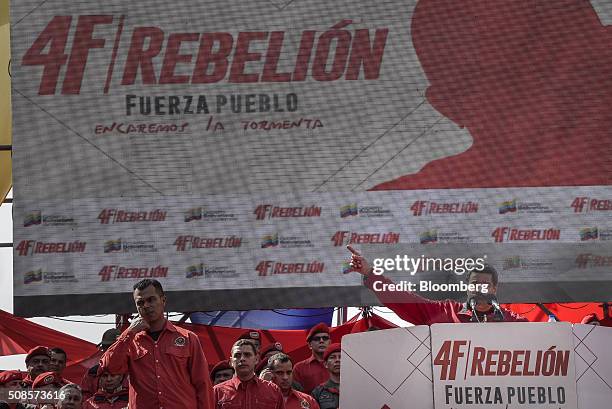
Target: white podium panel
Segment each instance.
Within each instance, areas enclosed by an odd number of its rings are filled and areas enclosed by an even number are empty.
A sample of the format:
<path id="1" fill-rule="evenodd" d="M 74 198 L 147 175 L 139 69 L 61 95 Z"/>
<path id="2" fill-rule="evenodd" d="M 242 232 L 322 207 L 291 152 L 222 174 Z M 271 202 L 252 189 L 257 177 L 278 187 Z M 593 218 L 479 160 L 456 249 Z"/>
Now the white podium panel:
<path id="1" fill-rule="evenodd" d="M 430 339 L 430 331 L 428 326 L 416 326 L 407 328 L 401 328 L 348 335 L 342 338 L 342 358 L 340 407 L 347 409 L 404 409 L 408 408 L 433 409 L 432 390 L 432 377 Z"/>
<path id="2" fill-rule="evenodd" d="M 612 354 L 610 350 L 612 345 L 612 328 L 578 324 L 573 327 L 576 361 L 576 378 L 579 409 L 600 409 L 612 407 Z"/>
<path id="3" fill-rule="evenodd" d="M 569 323 L 493 323 L 489 324 L 436 324 L 431 326 L 434 399 L 435 409 L 577 409 L 577 399 L 575 377 L 574 346 L 572 340 L 572 329 Z"/>

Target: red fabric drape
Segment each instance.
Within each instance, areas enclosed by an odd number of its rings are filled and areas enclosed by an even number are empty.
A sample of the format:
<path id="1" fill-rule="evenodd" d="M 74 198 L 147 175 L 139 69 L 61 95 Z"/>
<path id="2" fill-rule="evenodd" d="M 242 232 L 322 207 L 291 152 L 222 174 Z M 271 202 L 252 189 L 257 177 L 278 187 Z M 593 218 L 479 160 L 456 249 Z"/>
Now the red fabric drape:
<path id="1" fill-rule="evenodd" d="M 94 344 L 31 322 L 0 310 L 0 355 L 22 354 L 37 345 L 58 346 L 67 351 L 69 361 L 63 377 L 74 382 L 79 382 L 86 370 L 98 362 L 100 353 Z M 246 329 L 174 323 L 195 332 L 201 340 L 206 356 L 211 366 L 221 360 L 227 359 L 232 344 Z M 297 362 L 311 355 L 306 343 L 307 330 L 260 330 L 263 336 L 262 347 L 275 342 L 280 342 L 283 346 L 283 350 Z M 397 326 L 375 314 L 364 319 L 357 315 L 343 325 L 331 328 L 331 337 L 333 342 L 339 342 L 344 335 L 364 331 L 371 327 L 382 329 L 393 328 Z M 545 304 L 545 306 L 558 316 L 561 321 L 579 323 L 584 316 L 591 313 L 596 313 L 600 319 L 604 316 L 600 303 L 567 303 L 565 304 Z M 503 305 L 535 322 L 548 320 L 548 316 L 534 304 L 507 304 Z"/>
<path id="2" fill-rule="evenodd" d="M 560 321 L 575 323 L 580 323 L 583 317 L 591 313 L 596 313 L 599 319 L 603 319 L 603 309 L 601 303 L 553 303 L 543 305 L 556 315 Z M 546 322 L 549 318 L 547 314 L 535 304 L 504 304 L 503 306 L 523 316 L 532 322 Z"/>
<path id="3" fill-rule="evenodd" d="M 246 330 L 242 328 L 233 328 L 186 324 L 179 325 L 196 333 L 199 337 L 210 365 L 214 364 L 229 357 L 231 346 Z M 283 351 L 291 356 L 295 362 L 305 359 L 311 355 L 306 343 L 307 330 L 260 330 L 262 334 L 262 347 L 275 342 L 280 342 L 283 347 Z M 340 342 L 342 336 L 350 333 L 366 331 L 369 326 L 374 326 L 380 329 L 393 328 L 397 326 L 378 316 L 374 315 L 368 318 L 370 324 L 356 316 L 345 324 L 330 329 L 330 334 L 333 342 Z"/>
<path id="4" fill-rule="evenodd" d="M 68 356 L 69 362 L 74 362 L 82 359 L 94 353 L 97 349 L 96 345 L 78 338 L 37 324 L 20 317 L 16 317 L 7 312 L 0 310 L 0 355 L 5 355 L 22 354 L 26 353 L 32 348 L 39 345 L 50 347 L 59 347 L 65 350 Z"/>

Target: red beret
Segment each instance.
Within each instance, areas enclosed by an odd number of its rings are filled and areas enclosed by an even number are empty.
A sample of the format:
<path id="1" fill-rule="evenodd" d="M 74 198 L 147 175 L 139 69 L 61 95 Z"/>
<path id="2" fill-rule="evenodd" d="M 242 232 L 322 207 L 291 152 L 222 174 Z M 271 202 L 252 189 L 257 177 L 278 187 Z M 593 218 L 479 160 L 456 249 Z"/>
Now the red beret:
<path id="1" fill-rule="evenodd" d="M 325 333 L 330 334 L 329 328 L 325 323 L 321 322 L 310 329 L 310 330 L 307 337 L 307 341 L 310 342 L 311 339 L 315 334 L 320 333 Z"/>
<path id="2" fill-rule="evenodd" d="M 261 337 L 259 331 L 255 330 L 249 330 L 245 332 L 236 340 L 245 339 L 247 339 L 260 341 Z"/>
<path id="3" fill-rule="evenodd" d="M 103 375 L 104 373 L 108 373 L 112 375 L 117 375 L 121 374 L 125 376 L 125 373 L 118 372 L 116 373 L 112 373 L 108 368 L 104 367 L 101 365 L 97 365 L 98 368 L 97 369 L 96 376 L 99 377 Z"/>
<path id="4" fill-rule="evenodd" d="M 3 371 L 0 375 L 0 385 L 3 385 L 9 382 L 16 380 L 22 380 L 24 376 L 25 375 L 21 372 L 17 370 L 10 370 L 6 371 Z"/>
<path id="5" fill-rule="evenodd" d="M 268 353 L 272 351 L 283 352 L 283 348 L 281 343 L 280 342 L 276 342 L 274 343 L 269 345 L 262 349 L 261 353 L 260 354 L 262 358 Z"/>
<path id="6" fill-rule="evenodd" d="M 214 380 L 214 376 L 216 372 L 221 370 L 232 369 L 233 371 L 233 367 L 231 367 L 228 360 L 223 360 L 214 365 L 211 371 L 210 372 L 211 379 Z"/>
<path id="7" fill-rule="evenodd" d="M 25 359 L 26 365 L 30 359 L 34 356 L 38 355 L 42 355 L 49 356 L 49 351 L 47 347 L 43 346 L 36 346 L 29 351 Z"/>
<path id="8" fill-rule="evenodd" d="M 37 376 L 32 385 L 32 389 L 33 388 L 41 387 L 49 385 L 54 385 L 63 386 L 65 383 L 59 374 L 55 372 L 44 372 Z"/>
<path id="9" fill-rule="evenodd" d="M 339 343 L 332 343 L 334 344 L 330 344 L 326 349 L 323 356 L 324 361 L 326 361 L 331 354 L 335 352 L 341 352 L 341 344 Z"/>
<path id="10" fill-rule="evenodd" d="M 599 320 L 596 314 L 594 313 L 590 313 L 582 318 L 581 323 L 582 324 L 588 324 L 593 321 L 595 321 L 599 322 Z"/>

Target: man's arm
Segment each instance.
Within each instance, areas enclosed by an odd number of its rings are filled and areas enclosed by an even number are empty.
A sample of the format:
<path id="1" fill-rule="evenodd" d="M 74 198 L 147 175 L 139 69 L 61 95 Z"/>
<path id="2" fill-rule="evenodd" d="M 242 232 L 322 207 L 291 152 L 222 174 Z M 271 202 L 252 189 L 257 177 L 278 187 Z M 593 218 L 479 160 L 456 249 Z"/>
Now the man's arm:
<path id="1" fill-rule="evenodd" d="M 189 362 L 190 366 L 189 370 L 191 377 L 191 382 L 195 389 L 196 393 L 197 409 L 212 409 L 215 407 L 214 401 L 212 384 L 210 378 L 208 368 L 208 364 L 199 339 L 193 332 L 189 336 L 191 348 L 191 357 Z"/>
<path id="2" fill-rule="evenodd" d="M 127 329 L 118 337 L 114 344 L 105 351 L 100 360 L 100 367 L 107 369 L 110 373 L 117 374 L 123 374 L 128 372 L 129 368 L 128 364 L 130 355 L 130 350 L 131 344 L 135 335 L 133 332 Z"/>
<path id="3" fill-rule="evenodd" d="M 388 285 L 393 283 L 391 280 L 381 275 L 375 275 L 367 259 L 349 245 L 347 249 L 352 253 L 350 265 L 352 271 L 358 272 L 364 276 L 364 284 L 371 290 L 384 305 L 392 310 L 401 318 L 415 325 L 430 325 L 437 322 L 452 322 L 443 303 L 430 300 L 410 291 L 388 291 Z"/>
<path id="4" fill-rule="evenodd" d="M 112 373 L 128 373 L 129 369 L 128 365 L 130 353 L 130 347 L 135 336 L 138 332 L 149 329 L 149 325 L 140 317 L 133 320 L 128 328 L 119 336 L 115 342 L 102 356 L 100 363 L 102 367 L 107 369 Z"/>

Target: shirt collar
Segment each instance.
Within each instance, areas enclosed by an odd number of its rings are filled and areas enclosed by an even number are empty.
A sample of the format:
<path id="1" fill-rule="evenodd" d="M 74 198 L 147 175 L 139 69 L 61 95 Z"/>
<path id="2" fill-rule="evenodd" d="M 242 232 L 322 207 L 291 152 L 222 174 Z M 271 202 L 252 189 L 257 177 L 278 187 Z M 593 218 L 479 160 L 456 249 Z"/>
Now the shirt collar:
<path id="1" fill-rule="evenodd" d="M 230 381 L 235 388 L 237 389 L 242 385 L 244 385 L 243 388 L 246 388 L 249 384 L 253 383 L 258 384 L 259 378 L 255 374 L 252 378 L 247 381 L 242 381 L 236 376 L 232 377 Z"/>
<path id="2" fill-rule="evenodd" d="M 321 364 L 323 363 L 317 359 L 313 353 L 309 358 L 308 357 L 307 363 L 312 364 L 313 362 Z"/>
<path id="3" fill-rule="evenodd" d="M 172 332 L 178 332 L 177 328 L 169 321 L 171 320 L 166 320 L 166 323 L 163 330 L 166 330 Z"/>
<path id="4" fill-rule="evenodd" d="M 161 338 L 161 334 L 165 331 L 174 332 L 178 332 L 177 328 L 170 322 L 171 321 L 166 319 L 164 326 L 161 331 L 160 336 Z M 145 336 L 147 336 L 147 330 L 143 330 L 138 332 L 135 336 L 135 338 L 139 338 Z"/>
<path id="5" fill-rule="evenodd" d="M 474 312 L 469 308 L 468 307 L 467 303 L 463 303 L 463 308 L 458 312 L 457 311 L 457 315 L 462 315 L 467 317 L 471 320 L 474 316 Z M 494 317 L 495 315 L 495 311 L 492 307 L 488 312 L 487 312 L 481 315 L 484 317 Z M 487 321 L 495 321 L 495 319 L 487 319 Z M 480 315 L 478 315 L 479 318 L 482 322 L 482 319 Z"/>
<path id="6" fill-rule="evenodd" d="M 328 379 L 328 380 L 324 385 L 329 388 L 339 388 L 340 384 L 335 382 L 331 379 Z"/>

